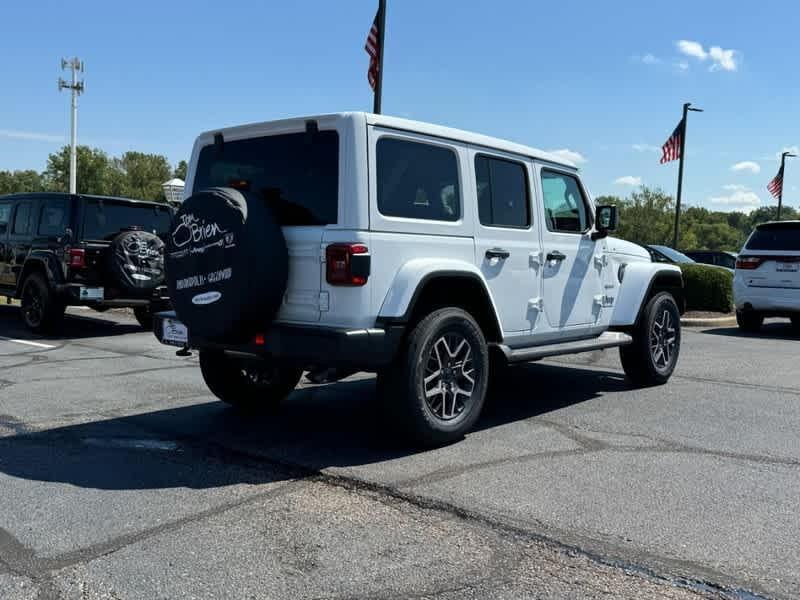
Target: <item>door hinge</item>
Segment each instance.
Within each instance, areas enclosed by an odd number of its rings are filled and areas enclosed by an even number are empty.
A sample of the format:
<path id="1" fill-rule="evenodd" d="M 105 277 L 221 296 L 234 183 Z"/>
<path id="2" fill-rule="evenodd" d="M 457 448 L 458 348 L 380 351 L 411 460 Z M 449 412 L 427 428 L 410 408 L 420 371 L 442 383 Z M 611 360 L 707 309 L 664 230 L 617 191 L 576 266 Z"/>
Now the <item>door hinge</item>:
<path id="1" fill-rule="evenodd" d="M 606 254 L 594 255 L 594 262 L 596 267 L 600 269 L 608 265 L 608 259 Z"/>
<path id="2" fill-rule="evenodd" d="M 541 312 L 543 309 L 543 298 L 539 297 L 529 299 L 528 304 L 528 309 L 537 311 Z"/>
<path id="3" fill-rule="evenodd" d="M 538 252 L 531 252 L 529 255 L 529 267 L 538 269 L 541 266 L 544 260 L 544 254 L 542 250 Z"/>
<path id="4" fill-rule="evenodd" d="M 326 290 L 319 293 L 319 299 L 318 303 L 320 312 L 328 312 L 330 309 L 329 298 L 329 294 Z"/>

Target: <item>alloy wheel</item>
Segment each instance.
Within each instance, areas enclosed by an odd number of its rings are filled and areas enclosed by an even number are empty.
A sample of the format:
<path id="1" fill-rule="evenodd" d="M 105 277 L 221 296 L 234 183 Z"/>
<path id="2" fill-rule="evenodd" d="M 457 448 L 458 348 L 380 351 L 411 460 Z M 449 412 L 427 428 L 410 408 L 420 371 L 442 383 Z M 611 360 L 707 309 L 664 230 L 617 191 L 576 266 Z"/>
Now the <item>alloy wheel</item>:
<path id="1" fill-rule="evenodd" d="M 438 338 L 433 344 L 426 361 L 423 385 L 427 407 L 435 418 L 442 421 L 451 421 L 462 414 L 472 401 L 472 395 L 476 387 L 475 371 L 472 356 L 472 348 L 468 341 L 459 334 L 449 333 Z"/>
<path id="2" fill-rule="evenodd" d="M 650 345 L 652 360 L 658 370 L 665 370 L 670 366 L 674 357 L 677 343 L 677 334 L 672 314 L 667 310 L 663 310 L 660 316 L 657 316 L 652 325 L 650 336 Z"/>

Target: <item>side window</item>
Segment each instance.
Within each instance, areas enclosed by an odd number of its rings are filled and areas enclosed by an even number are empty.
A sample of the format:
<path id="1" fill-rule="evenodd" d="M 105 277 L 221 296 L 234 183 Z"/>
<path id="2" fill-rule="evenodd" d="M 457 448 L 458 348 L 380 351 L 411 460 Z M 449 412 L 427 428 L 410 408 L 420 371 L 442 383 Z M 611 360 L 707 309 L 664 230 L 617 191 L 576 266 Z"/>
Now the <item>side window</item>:
<path id="1" fill-rule="evenodd" d="M 0 235 L 4 234 L 7 232 L 11 214 L 11 202 L 0 202 Z"/>
<path id="2" fill-rule="evenodd" d="M 475 159 L 476 183 L 480 221 L 483 225 L 500 227 L 527 228 L 530 224 L 530 207 L 526 169 L 523 164 L 478 154 Z"/>
<path id="3" fill-rule="evenodd" d="M 64 197 L 57 199 L 49 199 L 43 203 L 40 213 L 37 231 L 39 235 L 48 236 L 59 236 L 63 234 L 67 226 L 67 212 L 68 210 L 67 201 Z"/>
<path id="4" fill-rule="evenodd" d="M 30 219 L 31 205 L 30 201 L 24 201 L 17 204 L 12 230 L 12 234 L 24 235 L 30 233 Z"/>
<path id="5" fill-rule="evenodd" d="M 586 203 L 576 177 L 554 171 L 542 170 L 542 189 L 546 220 L 548 230 L 553 232 L 574 233 L 582 233 L 588 230 L 590 221 Z"/>
<path id="6" fill-rule="evenodd" d="M 377 205 L 380 213 L 389 216 L 444 221 L 457 221 L 461 215 L 461 199 L 456 152 L 443 147 L 422 143 L 390 138 L 380 138 L 377 143 Z"/>

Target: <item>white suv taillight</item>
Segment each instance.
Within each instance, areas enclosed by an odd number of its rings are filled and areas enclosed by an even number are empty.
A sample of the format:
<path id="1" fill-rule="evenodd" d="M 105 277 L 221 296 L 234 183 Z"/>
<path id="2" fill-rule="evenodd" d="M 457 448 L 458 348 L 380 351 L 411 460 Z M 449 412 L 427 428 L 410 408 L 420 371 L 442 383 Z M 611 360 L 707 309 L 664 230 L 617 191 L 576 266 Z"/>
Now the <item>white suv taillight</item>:
<path id="1" fill-rule="evenodd" d="M 735 267 L 736 269 L 749 270 L 753 270 L 758 268 L 762 264 L 763 260 L 761 257 L 753 256 L 738 256 Z"/>
<path id="2" fill-rule="evenodd" d="M 330 285 L 347 286 L 362 286 L 366 284 L 370 273 L 371 259 L 367 246 L 360 243 L 336 243 L 326 246 L 326 280 Z"/>

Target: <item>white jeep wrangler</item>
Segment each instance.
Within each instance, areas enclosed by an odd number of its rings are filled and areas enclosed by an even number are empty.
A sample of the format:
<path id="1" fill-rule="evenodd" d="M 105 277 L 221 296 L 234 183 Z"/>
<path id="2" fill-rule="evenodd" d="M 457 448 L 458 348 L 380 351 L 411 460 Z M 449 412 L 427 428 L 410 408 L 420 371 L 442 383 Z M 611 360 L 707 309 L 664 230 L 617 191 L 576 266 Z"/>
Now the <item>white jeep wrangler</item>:
<path id="1" fill-rule="evenodd" d="M 160 313 L 153 329 L 161 342 L 199 350 L 202 374 L 211 391 L 226 403 L 250 407 L 277 404 L 293 391 L 303 373 L 377 371 L 379 396 L 392 423 L 415 442 L 434 446 L 459 438 L 473 426 L 481 412 L 491 371 L 500 365 L 617 346 L 628 378 L 639 385 L 665 384 L 678 362 L 684 294 L 680 269 L 671 265 L 652 263 L 646 249 L 608 236 L 617 223 L 615 206 L 594 207 L 574 165 L 542 151 L 497 139 L 443 127 L 373 114 L 346 113 L 256 124 L 204 133 L 195 141 L 183 202 L 167 246 L 167 278 L 175 313 Z"/>

